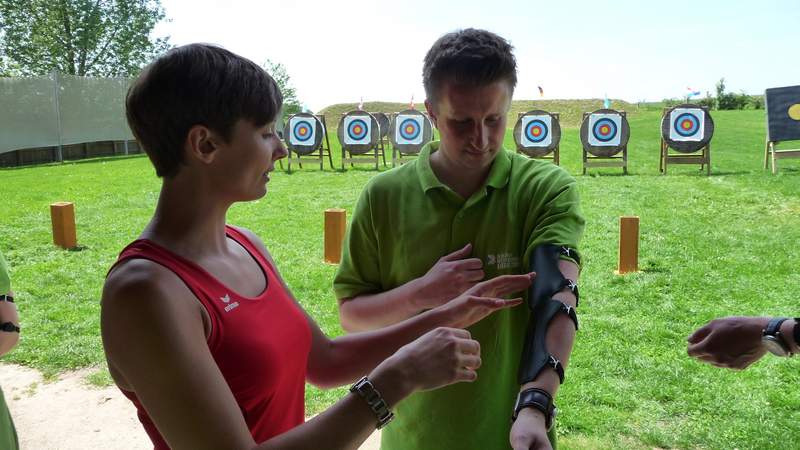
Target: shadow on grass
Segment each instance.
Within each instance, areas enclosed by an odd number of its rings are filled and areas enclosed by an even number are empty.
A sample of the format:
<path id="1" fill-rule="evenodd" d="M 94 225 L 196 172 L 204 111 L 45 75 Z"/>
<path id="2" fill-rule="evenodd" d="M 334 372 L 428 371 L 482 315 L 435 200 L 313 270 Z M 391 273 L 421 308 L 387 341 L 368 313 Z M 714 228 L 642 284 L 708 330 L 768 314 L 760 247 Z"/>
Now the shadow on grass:
<path id="1" fill-rule="evenodd" d="M 77 246 L 72 248 L 66 249 L 66 251 L 71 252 L 79 252 L 90 249 L 88 248 L 90 247 L 83 245 L 79 245 Z"/>

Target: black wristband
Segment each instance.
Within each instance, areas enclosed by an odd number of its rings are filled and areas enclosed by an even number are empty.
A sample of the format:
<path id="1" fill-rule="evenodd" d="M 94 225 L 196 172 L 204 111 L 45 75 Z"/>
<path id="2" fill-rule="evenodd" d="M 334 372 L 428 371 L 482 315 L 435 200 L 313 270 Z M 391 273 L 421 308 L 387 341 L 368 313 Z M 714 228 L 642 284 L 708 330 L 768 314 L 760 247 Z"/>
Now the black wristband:
<path id="1" fill-rule="evenodd" d="M 3 322 L 0 326 L 0 331 L 7 332 L 14 332 L 18 333 L 20 332 L 20 328 L 12 323 L 13 322 Z"/>
<path id="2" fill-rule="evenodd" d="M 796 345 L 800 346 L 800 318 L 794 318 L 795 324 L 793 328 L 793 337 Z"/>
<path id="3" fill-rule="evenodd" d="M 14 303 L 14 297 L 10 295 L 0 295 L 0 302 L 5 301 L 10 303 Z"/>

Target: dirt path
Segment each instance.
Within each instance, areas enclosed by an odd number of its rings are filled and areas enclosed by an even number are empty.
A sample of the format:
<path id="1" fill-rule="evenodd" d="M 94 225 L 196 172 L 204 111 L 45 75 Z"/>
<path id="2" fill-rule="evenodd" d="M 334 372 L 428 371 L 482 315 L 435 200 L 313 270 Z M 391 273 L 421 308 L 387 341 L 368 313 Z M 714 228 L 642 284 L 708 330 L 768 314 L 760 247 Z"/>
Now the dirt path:
<path id="1" fill-rule="evenodd" d="M 55 382 L 44 383 L 41 375 L 38 371 L 16 365 L 0 363 L 0 383 L 16 426 L 22 450 L 145 450 L 153 448 L 138 421 L 133 406 L 115 387 L 99 388 L 87 384 L 84 378 L 94 370 L 88 369 L 64 373 Z M 379 446 L 379 433 L 374 433 L 360 450 L 377 450 Z"/>

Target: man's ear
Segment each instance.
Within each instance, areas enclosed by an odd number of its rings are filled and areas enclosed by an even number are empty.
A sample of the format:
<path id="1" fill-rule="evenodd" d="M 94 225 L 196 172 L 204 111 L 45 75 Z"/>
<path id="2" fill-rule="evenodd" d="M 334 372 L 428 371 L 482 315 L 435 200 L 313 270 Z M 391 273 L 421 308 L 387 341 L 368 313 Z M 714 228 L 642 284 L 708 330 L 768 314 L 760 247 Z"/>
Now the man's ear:
<path id="1" fill-rule="evenodd" d="M 429 99 L 426 99 L 424 103 L 429 116 L 432 122 L 434 127 L 438 129 L 438 119 L 435 112 L 432 104 Z"/>
<path id="2" fill-rule="evenodd" d="M 187 159 L 196 160 L 207 164 L 213 161 L 218 152 L 219 146 L 219 137 L 207 127 L 203 125 L 195 125 L 189 129 L 185 143 L 185 150 Z"/>

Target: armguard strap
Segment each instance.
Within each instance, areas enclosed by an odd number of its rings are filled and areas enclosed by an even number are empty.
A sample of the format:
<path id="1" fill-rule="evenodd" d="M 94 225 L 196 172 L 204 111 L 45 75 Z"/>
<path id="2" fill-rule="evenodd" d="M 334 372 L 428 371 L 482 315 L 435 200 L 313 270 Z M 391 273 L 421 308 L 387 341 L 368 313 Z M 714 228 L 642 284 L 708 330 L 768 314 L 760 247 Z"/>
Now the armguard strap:
<path id="1" fill-rule="evenodd" d="M 555 316 L 560 313 L 566 314 L 573 322 L 577 331 L 578 327 L 577 315 L 574 308 L 551 297 L 567 287 L 576 297 L 576 305 L 578 298 L 578 287 L 574 281 L 565 278 L 558 267 L 560 256 L 567 256 L 576 261 L 580 260 L 577 251 L 566 247 L 549 244 L 544 244 L 535 248 L 531 257 L 530 268 L 537 273 L 529 292 L 529 307 L 531 311 L 531 316 L 525 341 L 518 374 L 519 385 L 535 380 L 544 368 L 549 367 L 556 371 L 562 384 L 564 380 L 564 369 L 560 361 L 546 350 L 546 335 L 550 323 Z"/>

